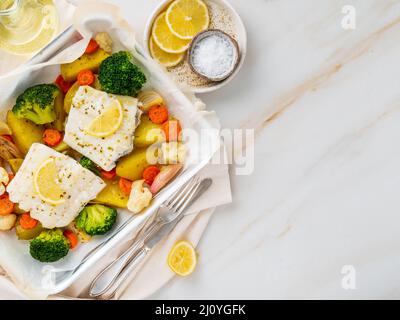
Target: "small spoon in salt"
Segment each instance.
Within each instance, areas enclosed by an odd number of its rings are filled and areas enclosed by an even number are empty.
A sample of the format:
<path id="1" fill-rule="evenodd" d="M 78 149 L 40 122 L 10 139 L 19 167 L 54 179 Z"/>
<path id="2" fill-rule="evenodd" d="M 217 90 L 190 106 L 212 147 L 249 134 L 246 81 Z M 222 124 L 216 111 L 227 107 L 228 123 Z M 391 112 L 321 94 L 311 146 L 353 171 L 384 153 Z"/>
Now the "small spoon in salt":
<path id="1" fill-rule="evenodd" d="M 202 77 L 215 82 L 221 81 L 229 77 L 233 73 L 237 66 L 239 61 L 239 48 L 237 42 L 230 36 L 221 30 L 211 29 L 202 32 L 195 36 L 191 43 L 188 54 L 189 65 L 194 72 Z"/>

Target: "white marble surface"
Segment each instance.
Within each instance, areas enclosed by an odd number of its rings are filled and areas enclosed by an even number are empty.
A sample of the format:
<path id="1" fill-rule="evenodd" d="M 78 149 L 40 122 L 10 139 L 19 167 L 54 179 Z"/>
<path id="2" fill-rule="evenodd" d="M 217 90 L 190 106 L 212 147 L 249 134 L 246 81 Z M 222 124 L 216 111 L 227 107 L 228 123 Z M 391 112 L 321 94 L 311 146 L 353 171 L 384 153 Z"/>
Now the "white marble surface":
<path id="1" fill-rule="evenodd" d="M 248 56 L 241 73 L 229 86 L 217 92 L 201 96 L 211 108 L 217 111 L 225 128 L 254 128 L 256 132 L 255 153 L 255 172 L 249 176 L 232 176 L 234 203 L 217 210 L 199 246 L 199 265 L 194 275 L 185 279 L 175 279 L 152 297 L 157 299 L 276 298 L 400 298 L 400 134 L 400 2 L 396 0 L 268 0 L 230 0 L 243 19 L 248 31 Z M 159 1 L 155 0 L 115 0 L 140 36 L 147 16 Z M 341 28 L 342 5 L 352 4 L 357 9 L 357 29 L 350 31 Z M 356 290 L 344 290 L 341 285 L 341 270 L 344 265 L 353 265 L 356 271 Z M 134 12 L 139 1 L 144 9 L 140 20 Z"/>
<path id="2" fill-rule="evenodd" d="M 249 176 L 236 176 L 232 167 L 233 204 L 218 208 L 198 248 L 200 265 L 190 278 L 176 278 L 154 295 L 154 299 L 225 299 L 340 298 L 400 298 L 400 145 L 397 140 L 400 136 L 400 1 L 393 0 L 229 0 L 243 18 L 248 32 L 248 53 L 243 69 L 234 81 L 220 91 L 200 96 L 210 108 L 217 111 L 225 128 L 254 128 L 256 132 L 255 151 L 255 172 Z M 121 6 L 127 20 L 134 26 L 140 39 L 148 15 L 160 0 L 108 0 Z M 357 11 L 357 29 L 347 32 L 341 27 L 342 5 L 353 5 Z M 352 265 L 356 272 L 356 289 L 343 290 L 341 269 L 345 265 Z"/>

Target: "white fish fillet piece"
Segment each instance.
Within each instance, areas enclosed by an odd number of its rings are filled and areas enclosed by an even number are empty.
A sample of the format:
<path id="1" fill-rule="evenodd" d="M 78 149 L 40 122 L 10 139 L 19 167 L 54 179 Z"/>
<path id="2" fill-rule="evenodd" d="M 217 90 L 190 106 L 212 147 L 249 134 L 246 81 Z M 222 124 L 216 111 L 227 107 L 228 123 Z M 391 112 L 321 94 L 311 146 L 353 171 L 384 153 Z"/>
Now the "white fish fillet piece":
<path id="1" fill-rule="evenodd" d="M 100 178 L 90 171 L 84 168 L 76 161 L 70 157 L 58 152 L 51 148 L 39 143 L 35 143 L 31 147 L 15 177 L 7 187 L 7 191 L 11 201 L 18 204 L 22 210 L 29 211 L 32 217 L 40 221 L 45 228 L 63 227 L 69 225 L 88 202 L 96 197 L 99 192 L 105 187 L 105 183 Z M 65 193 L 64 202 L 58 205 L 54 205 L 44 202 L 39 196 L 34 185 L 34 175 L 39 166 L 50 157 L 54 158 L 59 169 L 60 186 Z"/>
<path id="2" fill-rule="evenodd" d="M 64 141 L 72 148 L 93 161 L 104 170 L 109 171 L 115 167 L 115 162 L 121 157 L 131 152 L 133 148 L 134 133 L 139 121 L 138 119 L 141 113 L 137 106 L 138 100 L 132 97 L 113 95 L 97 90 L 89 86 L 81 86 L 78 90 L 73 99 L 71 109 L 67 120 L 65 132 Z M 123 112 L 123 120 L 121 125 L 117 131 L 110 136 L 102 138 L 89 135 L 84 129 L 110 105 L 116 98 L 121 104 Z"/>

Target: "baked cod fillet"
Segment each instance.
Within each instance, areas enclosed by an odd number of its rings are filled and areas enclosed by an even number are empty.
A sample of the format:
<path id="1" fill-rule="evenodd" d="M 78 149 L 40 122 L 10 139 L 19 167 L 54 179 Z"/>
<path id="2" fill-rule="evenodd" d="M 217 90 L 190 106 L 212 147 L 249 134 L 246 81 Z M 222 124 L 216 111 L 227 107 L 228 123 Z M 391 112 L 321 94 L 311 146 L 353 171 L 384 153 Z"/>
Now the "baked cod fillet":
<path id="1" fill-rule="evenodd" d="M 91 200 L 105 187 L 105 183 L 97 176 L 90 171 L 84 168 L 75 160 L 40 143 L 36 143 L 32 145 L 21 166 L 14 178 L 7 187 L 7 191 L 11 201 L 18 204 L 22 210 L 29 211 L 32 217 L 40 221 L 45 228 L 64 227 L 71 223 L 87 203 Z M 49 162 L 53 165 L 54 171 L 54 176 L 49 176 L 48 184 L 55 183 L 60 190 L 61 198 L 60 203 L 53 203 L 46 201 L 38 190 L 36 179 L 38 171 L 42 168 L 44 164 Z M 42 185 L 46 183 L 46 175 L 42 181 Z"/>

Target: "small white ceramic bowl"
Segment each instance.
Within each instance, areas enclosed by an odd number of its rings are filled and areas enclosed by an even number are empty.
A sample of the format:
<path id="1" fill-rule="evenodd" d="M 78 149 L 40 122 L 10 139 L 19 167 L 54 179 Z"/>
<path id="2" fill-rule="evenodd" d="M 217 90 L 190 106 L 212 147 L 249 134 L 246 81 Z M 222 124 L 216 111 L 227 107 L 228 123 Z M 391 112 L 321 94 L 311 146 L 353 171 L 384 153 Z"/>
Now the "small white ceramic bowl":
<path id="1" fill-rule="evenodd" d="M 231 16 L 235 31 L 236 35 L 236 40 L 238 44 L 240 53 L 240 59 L 234 72 L 226 79 L 222 81 L 214 83 L 205 87 L 193 87 L 188 85 L 194 93 L 204 93 L 211 92 L 217 90 L 221 88 L 227 84 L 234 78 L 241 68 L 243 64 L 246 55 L 247 47 L 247 39 L 246 30 L 241 18 L 237 12 L 227 0 L 205 0 L 205 2 L 213 2 L 220 5 L 225 8 L 228 14 Z M 147 21 L 144 33 L 144 46 L 147 54 L 151 57 L 148 44 L 151 37 L 152 28 L 154 21 L 161 12 L 164 11 L 173 0 L 163 0 L 154 10 Z"/>

